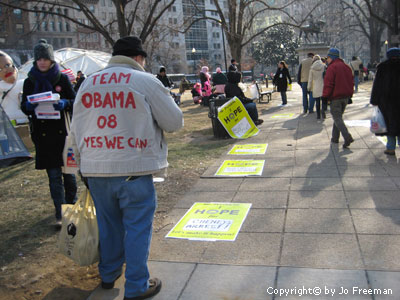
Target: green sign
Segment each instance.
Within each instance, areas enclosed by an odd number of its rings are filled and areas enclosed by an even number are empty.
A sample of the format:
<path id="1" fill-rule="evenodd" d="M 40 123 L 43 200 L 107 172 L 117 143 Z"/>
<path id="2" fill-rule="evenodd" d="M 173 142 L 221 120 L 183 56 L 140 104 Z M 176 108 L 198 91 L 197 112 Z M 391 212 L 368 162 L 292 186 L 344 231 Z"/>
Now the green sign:
<path id="1" fill-rule="evenodd" d="M 232 149 L 228 152 L 228 154 L 237 155 L 244 155 L 261 154 L 265 154 L 268 146 L 268 144 L 245 144 L 243 145 L 234 145 Z"/>
<path id="2" fill-rule="evenodd" d="M 166 236 L 166 238 L 174 238 L 205 241 L 235 241 L 242 225 L 251 207 L 251 203 L 218 203 L 214 202 L 206 203 L 199 203 L 195 202 L 192 206 Z"/>
<path id="3" fill-rule="evenodd" d="M 266 160 L 225 160 L 217 171 L 215 175 L 218 176 L 231 176 L 235 177 L 242 176 L 260 176 L 262 173 L 265 161 Z"/>
<path id="4" fill-rule="evenodd" d="M 226 103 L 222 106 L 218 108 L 218 119 L 229 134 L 232 138 L 241 139 L 245 139 L 256 135 L 259 133 L 259 129 L 255 125 L 241 101 L 236 97 Z"/>

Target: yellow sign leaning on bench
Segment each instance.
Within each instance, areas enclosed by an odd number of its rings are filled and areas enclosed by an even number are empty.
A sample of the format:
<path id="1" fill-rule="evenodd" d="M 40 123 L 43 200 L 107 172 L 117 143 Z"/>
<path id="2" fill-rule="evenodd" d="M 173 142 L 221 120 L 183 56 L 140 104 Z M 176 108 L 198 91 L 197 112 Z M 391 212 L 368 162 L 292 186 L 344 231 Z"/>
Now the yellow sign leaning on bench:
<path id="1" fill-rule="evenodd" d="M 222 106 L 218 108 L 218 119 L 231 137 L 237 139 L 245 139 L 256 135 L 259 133 L 259 129 L 255 125 L 241 101 L 236 97 L 226 103 Z"/>

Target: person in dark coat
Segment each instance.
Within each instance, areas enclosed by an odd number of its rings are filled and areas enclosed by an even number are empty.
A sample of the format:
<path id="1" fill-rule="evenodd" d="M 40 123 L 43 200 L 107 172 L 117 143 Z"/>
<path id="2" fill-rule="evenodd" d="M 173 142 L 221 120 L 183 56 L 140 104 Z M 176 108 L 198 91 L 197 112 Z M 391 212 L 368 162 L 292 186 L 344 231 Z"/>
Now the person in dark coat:
<path id="1" fill-rule="evenodd" d="M 238 85 L 241 79 L 242 74 L 239 72 L 228 72 L 227 76 L 228 82 L 225 86 L 225 90 L 226 98 L 232 98 L 236 96 L 241 101 L 248 112 L 255 125 L 259 125 L 263 123 L 263 120 L 258 118 L 258 113 L 256 105 L 252 100 L 246 97 L 241 89 Z"/>
<path id="2" fill-rule="evenodd" d="M 378 106 L 384 117 L 387 129 L 387 140 L 386 149 L 383 153 L 390 155 L 395 155 L 396 141 L 396 136 L 399 147 L 400 145 L 400 97 L 399 99 L 400 91 L 400 48 L 390 48 L 387 52 L 387 60 L 381 63 L 377 66 L 377 70 L 372 89 L 370 103 Z"/>
<path id="3" fill-rule="evenodd" d="M 77 74 L 76 83 L 74 87 L 74 91 L 77 93 L 81 85 L 86 78 L 85 75 L 81 72 L 83 71 L 78 71 Z"/>
<path id="4" fill-rule="evenodd" d="M 67 133 L 65 123 L 65 116 L 64 111 L 72 112 L 72 107 L 75 96 L 75 93 L 68 77 L 60 72 L 58 65 L 55 61 L 52 46 L 42 39 L 34 48 L 34 61 L 33 66 L 24 82 L 21 109 L 29 117 L 31 128 L 31 137 L 35 146 L 36 154 L 36 169 L 45 169 L 48 175 L 50 191 L 55 207 L 56 225 L 59 229 L 61 226 L 61 205 L 64 203 L 73 204 L 76 200 L 76 196 L 77 188 L 75 176 L 70 174 L 62 174 L 63 161 L 62 154 Z M 57 104 L 53 104 L 55 110 L 60 111 L 61 119 L 37 119 L 35 112 L 38 104 L 32 104 L 27 100 L 27 96 L 48 91 L 60 94 L 60 99 Z"/>
<path id="5" fill-rule="evenodd" d="M 162 66 L 163 67 L 160 67 L 159 73 L 156 77 L 163 83 L 164 87 L 168 88 L 172 88 L 173 87 L 173 83 L 167 75 L 166 72 L 166 68 Z"/>
<path id="6" fill-rule="evenodd" d="M 217 94 L 224 94 L 224 89 L 227 82 L 227 77 L 222 72 L 221 68 L 217 67 L 216 69 L 216 73 L 212 75 L 212 82 L 215 89 L 214 93 Z"/>
<path id="7" fill-rule="evenodd" d="M 283 106 L 287 105 L 287 97 L 286 93 L 288 85 L 288 81 L 291 85 L 292 82 L 287 65 L 284 61 L 280 61 L 278 65 L 278 68 L 274 76 L 273 82 L 276 87 L 277 85 L 277 91 L 281 93 L 282 103 Z"/>

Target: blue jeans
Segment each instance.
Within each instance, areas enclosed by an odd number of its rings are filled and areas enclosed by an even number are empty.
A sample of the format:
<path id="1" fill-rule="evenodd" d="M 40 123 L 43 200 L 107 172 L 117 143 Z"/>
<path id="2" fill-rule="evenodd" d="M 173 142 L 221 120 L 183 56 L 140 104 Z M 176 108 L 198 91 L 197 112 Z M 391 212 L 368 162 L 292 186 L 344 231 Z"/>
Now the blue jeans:
<path id="1" fill-rule="evenodd" d="M 313 112 L 314 110 L 315 99 L 313 98 L 312 93 L 313 92 L 309 92 L 309 109 L 308 107 L 309 112 Z"/>
<path id="2" fill-rule="evenodd" d="M 244 106 L 249 114 L 249 115 L 253 121 L 254 122 L 258 120 L 258 113 L 256 105 L 254 102 L 250 102 L 252 103 L 248 103 L 244 104 Z"/>
<path id="3" fill-rule="evenodd" d="M 61 205 L 66 203 L 69 204 L 74 204 L 76 201 L 77 187 L 75 175 L 69 174 L 63 174 L 60 166 L 59 168 L 54 168 L 46 169 L 48 175 L 49 181 L 50 193 L 53 200 L 56 212 L 55 216 L 57 220 L 60 220 L 62 216 L 61 213 Z"/>
<path id="4" fill-rule="evenodd" d="M 282 105 L 286 105 L 287 103 L 287 98 L 286 91 L 281 91 L 280 94 L 281 92 L 282 104 Z"/>
<path id="5" fill-rule="evenodd" d="M 125 297 L 134 297 L 143 294 L 148 288 L 149 273 L 147 264 L 152 233 L 152 224 L 157 202 L 156 193 L 151 174 L 126 181 L 130 177 L 88 177 L 88 183 L 95 205 L 99 229 L 100 251 L 100 261 L 98 267 L 103 282 L 113 282 L 121 273 L 124 262 L 126 262 L 125 279 Z"/>
<path id="6" fill-rule="evenodd" d="M 354 83 L 355 91 L 358 91 L 359 77 L 359 75 L 354 75 Z"/>
<path id="7" fill-rule="evenodd" d="M 395 150 L 396 146 L 396 136 L 387 136 L 387 141 L 386 148 L 389 150 Z M 399 147 L 400 145 L 400 136 L 397 136 L 397 140 Z"/>
<path id="8" fill-rule="evenodd" d="M 307 96 L 308 98 L 309 93 L 307 89 L 308 83 L 306 82 L 301 82 L 302 93 L 303 107 L 304 112 L 308 112 L 307 111 L 309 107 L 308 100 Z"/>

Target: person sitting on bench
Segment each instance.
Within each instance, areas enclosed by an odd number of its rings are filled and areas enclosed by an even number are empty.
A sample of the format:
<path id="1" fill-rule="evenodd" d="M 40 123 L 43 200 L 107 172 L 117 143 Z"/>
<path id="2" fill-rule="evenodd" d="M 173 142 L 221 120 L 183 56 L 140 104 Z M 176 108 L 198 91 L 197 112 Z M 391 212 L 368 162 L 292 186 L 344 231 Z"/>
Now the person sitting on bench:
<path id="1" fill-rule="evenodd" d="M 258 113 L 256 105 L 252 100 L 246 97 L 241 89 L 238 85 L 241 79 L 242 74 L 239 72 L 228 72 L 227 76 L 228 82 L 225 87 L 225 93 L 227 98 L 231 98 L 237 96 L 235 97 L 239 98 L 248 112 L 250 116 L 253 121 L 257 126 L 263 123 L 263 120 L 258 118 Z"/>

